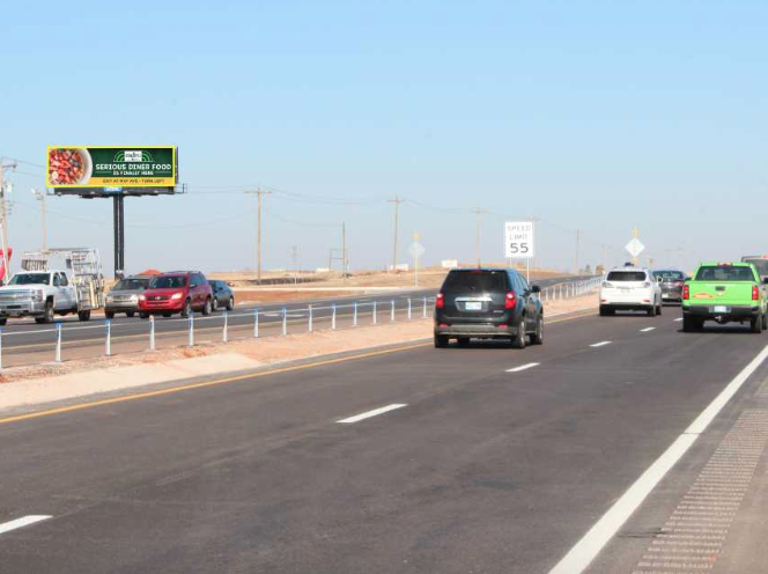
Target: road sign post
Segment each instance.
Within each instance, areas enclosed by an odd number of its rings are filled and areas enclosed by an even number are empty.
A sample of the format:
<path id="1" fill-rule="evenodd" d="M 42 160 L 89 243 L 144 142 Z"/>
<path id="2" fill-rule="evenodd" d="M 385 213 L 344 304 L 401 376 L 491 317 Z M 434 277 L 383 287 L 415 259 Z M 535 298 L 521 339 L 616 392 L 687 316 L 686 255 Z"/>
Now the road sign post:
<path id="1" fill-rule="evenodd" d="M 527 280 L 530 281 L 530 261 L 534 256 L 534 223 L 532 221 L 522 222 L 505 222 L 505 257 L 508 259 L 525 259 L 527 264 L 526 267 Z"/>
<path id="2" fill-rule="evenodd" d="M 418 287 L 418 272 L 419 260 L 425 252 L 425 248 L 418 242 L 419 236 L 418 234 L 414 234 L 414 241 L 409 249 L 409 253 L 413 259 L 414 265 L 414 285 Z"/>

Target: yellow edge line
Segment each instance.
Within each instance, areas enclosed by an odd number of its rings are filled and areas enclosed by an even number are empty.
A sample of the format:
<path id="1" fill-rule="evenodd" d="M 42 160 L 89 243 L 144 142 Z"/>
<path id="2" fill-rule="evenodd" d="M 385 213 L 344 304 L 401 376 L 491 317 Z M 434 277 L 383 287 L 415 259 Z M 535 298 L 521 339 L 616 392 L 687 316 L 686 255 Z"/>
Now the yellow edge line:
<path id="1" fill-rule="evenodd" d="M 390 354 L 431 346 L 431 343 L 421 343 L 397 348 L 371 352 L 353 356 L 324 360 L 307 364 L 230 377 L 158 390 L 145 392 L 124 396 L 61 407 L 24 414 L 0 419 L 0 425 L 59 414 L 125 402 L 160 396 L 196 389 L 237 382 L 241 381 L 303 370 Z M 567 321 L 590 315 L 578 315 L 547 321 L 551 324 Z"/>

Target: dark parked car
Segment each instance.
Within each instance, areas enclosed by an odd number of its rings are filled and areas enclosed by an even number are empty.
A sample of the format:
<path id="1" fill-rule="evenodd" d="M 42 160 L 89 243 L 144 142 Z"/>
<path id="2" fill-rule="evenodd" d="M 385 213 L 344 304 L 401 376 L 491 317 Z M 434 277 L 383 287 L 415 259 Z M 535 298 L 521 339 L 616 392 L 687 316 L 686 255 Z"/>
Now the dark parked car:
<path id="1" fill-rule="evenodd" d="M 686 276 L 682 271 L 671 269 L 666 270 L 654 270 L 653 275 L 659 283 L 661 290 L 663 303 L 676 302 L 682 303 L 682 297 L 683 285 L 685 284 Z"/>
<path id="2" fill-rule="evenodd" d="M 532 344 L 543 344 L 543 306 L 538 296 L 539 286 L 530 286 L 521 274 L 513 270 L 489 269 L 451 270 L 436 298 L 434 337 L 435 347 L 446 347 L 450 339 L 456 339 L 460 345 L 467 345 L 472 338 L 491 339 L 509 339 L 515 348 L 524 348 L 528 337 Z"/>
<path id="3" fill-rule="evenodd" d="M 107 319 L 113 319 L 116 313 L 124 313 L 129 317 L 133 317 L 135 313 L 139 311 L 139 297 L 148 287 L 152 279 L 150 276 L 132 276 L 119 280 L 106 296 L 105 309 L 105 315 Z"/>
<path id="4" fill-rule="evenodd" d="M 229 311 L 233 310 L 235 306 L 235 301 L 234 294 L 229 285 L 225 281 L 217 280 L 209 280 L 213 293 L 213 306 L 214 310 L 218 310 L 220 308 L 225 308 Z"/>

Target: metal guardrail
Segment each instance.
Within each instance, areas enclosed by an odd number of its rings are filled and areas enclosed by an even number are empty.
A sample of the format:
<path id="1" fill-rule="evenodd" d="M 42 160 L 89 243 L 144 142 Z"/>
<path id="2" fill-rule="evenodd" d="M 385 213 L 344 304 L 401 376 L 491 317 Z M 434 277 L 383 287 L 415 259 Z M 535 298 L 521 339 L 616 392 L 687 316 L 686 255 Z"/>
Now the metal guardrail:
<path id="1" fill-rule="evenodd" d="M 309 304 L 305 307 L 297 307 L 266 311 L 258 308 L 237 313 L 226 312 L 213 316 L 199 316 L 193 313 L 190 317 L 164 320 L 163 325 L 172 322 L 186 322 L 185 329 L 157 333 L 155 316 L 150 316 L 145 335 L 123 335 L 122 338 L 140 339 L 146 337 L 148 351 L 153 352 L 158 349 L 157 342 L 158 336 L 182 339 L 186 336 L 186 347 L 192 347 L 199 343 L 198 333 L 221 329 L 220 339 L 204 341 L 225 344 L 249 339 L 256 340 L 265 337 L 265 328 L 273 327 L 278 333 L 266 337 L 285 337 L 292 333 L 291 327 L 301 327 L 294 332 L 334 331 L 346 328 L 353 329 L 363 324 L 374 325 L 395 323 L 401 316 L 406 322 L 430 317 L 435 297 L 408 297 L 399 307 L 395 299 L 388 301 L 352 301 L 348 303 Z M 114 346 L 115 332 L 126 325 L 105 319 L 103 323 L 95 325 L 77 325 L 67 329 L 59 319 L 53 329 L 4 333 L 0 327 L 0 369 L 3 368 L 3 351 L 7 356 L 14 347 L 6 345 L 3 349 L 3 340 L 11 337 L 51 332 L 53 341 L 39 346 L 53 345 L 54 363 L 61 363 L 66 330 L 99 330 L 104 331 L 103 356 L 114 356 Z M 562 283 L 544 288 L 539 295 L 543 303 L 579 297 L 597 291 L 602 281 L 602 276 L 589 279 Z M 232 326 L 231 318 L 242 318 L 252 316 L 251 322 Z M 328 323 L 328 329 L 317 329 L 318 323 Z M 233 332 L 246 332 L 246 336 L 232 337 Z M 265 315 L 278 320 L 268 323 L 264 321 Z M 209 322 L 220 322 L 218 326 L 208 327 Z M 85 344 L 93 344 L 94 339 L 88 339 Z M 346 327 L 342 324 L 346 318 Z M 184 345 L 173 345 L 177 348 Z"/>

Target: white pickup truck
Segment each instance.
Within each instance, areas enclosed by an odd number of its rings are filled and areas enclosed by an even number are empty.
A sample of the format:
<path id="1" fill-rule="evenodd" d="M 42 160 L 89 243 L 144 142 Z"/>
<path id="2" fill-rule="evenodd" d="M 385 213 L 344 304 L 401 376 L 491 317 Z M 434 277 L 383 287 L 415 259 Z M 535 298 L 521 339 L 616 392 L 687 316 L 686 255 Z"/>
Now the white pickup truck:
<path id="1" fill-rule="evenodd" d="M 81 321 L 89 321 L 92 310 L 103 306 L 104 288 L 97 251 L 89 249 L 67 249 L 25 254 L 22 258 L 22 271 L 14 275 L 7 285 L 0 287 L 0 325 L 5 325 L 9 317 L 33 317 L 37 323 L 52 323 L 56 315 L 77 314 Z M 66 270 L 50 268 L 49 264 L 54 257 L 63 260 Z"/>

